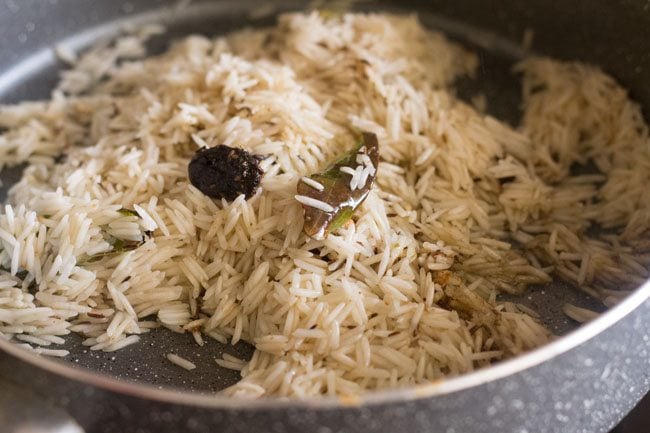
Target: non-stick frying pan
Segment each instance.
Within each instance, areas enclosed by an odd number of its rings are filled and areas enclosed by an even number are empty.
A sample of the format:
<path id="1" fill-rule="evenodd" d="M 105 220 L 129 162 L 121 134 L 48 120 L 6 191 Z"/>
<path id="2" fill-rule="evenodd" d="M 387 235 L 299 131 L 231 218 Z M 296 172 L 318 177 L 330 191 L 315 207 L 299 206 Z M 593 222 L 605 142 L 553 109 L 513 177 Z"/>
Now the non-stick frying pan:
<path id="1" fill-rule="evenodd" d="M 199 348 L 191 337 L 158 330 L 144 336 L 140 343 L 114 353 L 90 352 L 80 345 L 80 339 L 70 335 L 66 348 L 72 352 L 64 361 L 41 358 L 0 340 L 0 375 L 12 384 L 0 390 L 0 425 L 11 430 L 26 420 L 56 431 L 63 426 L 81 428 L 88 432 L 369 432 L 421 431 L 426 432 L 603 432 L 618 422 L 650 387 L 650 282 L 596 320 L 579 328 L 562 314 L 561 305 L 566 302 L 589 308 L 605 310 L 599 303 L 560 281 L 541 287 L 534 287 L 517 300 L 536 309 L 550 329 L 562 337 L 545 347 L 490 368 L 423 387 L 371 393 L 351 402 L 328 399 L 239 401 L 213 394 L 236 381 L 237 373 L 218 367 L 212 360 L 225 352 L 247 358 L 253 351 L 248 345 L 226 346 L 213 341 Z M 354 9 L 417 12 L 425 25 L 445 31 L 450 37 L 462 41 L 480 54 L 481 66 L 477 80 L 458 83 L 462 97 L 471 97 L 479 88 L 488 96 L 490 113 L 514 124 L 519 119 L 519 82 L 510 70 L 514 62 L 528 54 L 519 43 L 528 28 L 535 32 L 533 51 L 564 59 L 576 59 L 598 64 L 620 81 L 642 105 L 650 106 L 650 4 L 642 0 L 510 1 L 429 1 L 355 3 Z M 123 23 L 163 22 L 170 31 L 150 41 L 151 53 L 162 51 L 173 38 L 192 33 L 218 35 L 246 26 L 272 25 L 276 12 L 305 8 L 304 2 L 277 2 L 269 15 L 250 14 L 265 3 L 252 1 L 162 1 L 7 0 L 0 3 L 0 101 L 4 103 L 47 98 L 61 68 L 51 47 L 60 42 L 79 50 L 96 41 L 119 33 Z M 170 364 L 163 355 L 172 351 L 195 360 L 198 368 L 188 373 Z M 20 176 L 21 167 L 3 172 L 1 176 L 5 189 Z"/>

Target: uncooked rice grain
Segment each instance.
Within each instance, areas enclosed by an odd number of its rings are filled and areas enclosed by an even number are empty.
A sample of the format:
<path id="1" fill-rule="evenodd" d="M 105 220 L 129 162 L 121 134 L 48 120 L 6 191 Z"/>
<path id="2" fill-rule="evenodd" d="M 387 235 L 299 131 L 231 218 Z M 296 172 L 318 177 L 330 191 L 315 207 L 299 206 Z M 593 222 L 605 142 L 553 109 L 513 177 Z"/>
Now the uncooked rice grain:
<path id="1" fill-rule="evenodd" d="M 596 312 L 591 310 L 576 306 L 572 304 L 567 303 L 563 305 L 562 309 L 565 314 L 572 319 L 580 323 L 584 323 L 594 319 L 600 315 Z"/>
<path id="2" fill-rule="evenodd" d="M 308 177 L 302 177 L 301 180 L 304 183 L 310 186 L 319 191 L 323 191 L 324 190 L 324 186 L 320 183 Z"/>
<path id="3" fill-rule="evenodd" d="M 166 355 L 166 357 L 170 362 L 186 370 L 190 371 L 196 368 L 196 365 L 190 361 L 175 354 L 171 353 L 170 353 Z"/>
<path id="4" fill-rule="evenodd" d="M 295 199 L 299 202 L 305 205 L 321 210 L 325 212 L 332 212 L 335 210 L 332 206 L 325 202 L 309 197 L 301 195 L 295 195 Z"/>

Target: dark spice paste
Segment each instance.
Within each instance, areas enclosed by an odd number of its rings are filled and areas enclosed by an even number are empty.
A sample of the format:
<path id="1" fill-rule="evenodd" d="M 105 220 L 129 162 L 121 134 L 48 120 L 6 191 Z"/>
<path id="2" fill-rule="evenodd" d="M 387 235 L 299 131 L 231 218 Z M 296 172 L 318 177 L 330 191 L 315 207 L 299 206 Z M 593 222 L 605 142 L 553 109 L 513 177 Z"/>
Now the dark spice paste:
<path id="1" fill-rule="evenodd" d="M 260 183 L 263 173 L 259 166 L 259 158 L 242 149 L 234 148 L 224 145 L 219 145 L 212 148 L 199 150 L 192 159 L 188 167 L 189 180 L 195 187 L 208 196 L 217 199 L 224 198 L 229 201 L 236 199 L 239 195 L 244 194 L 247 199 L 254 195 Z"/>

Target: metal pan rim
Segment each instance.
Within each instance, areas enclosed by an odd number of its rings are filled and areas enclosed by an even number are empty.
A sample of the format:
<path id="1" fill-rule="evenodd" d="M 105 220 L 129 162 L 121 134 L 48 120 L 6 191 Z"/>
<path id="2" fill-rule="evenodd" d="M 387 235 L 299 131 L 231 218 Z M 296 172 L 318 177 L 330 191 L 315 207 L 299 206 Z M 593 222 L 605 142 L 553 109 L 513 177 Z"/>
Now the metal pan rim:
<path id="1" fill-rule="evenodd" d="M 112 392 L 137 398 L 184 406 L 193 406 L 214 409 L 236 409 L 242 411 L 269 410 L 279 410 L 289 408 L 307 408 L 314 410 L 340 409 L 342 407 L 357 407 L 417 400 L 445 395 L 469 389 L 513 375 L 543 363 L 571 350 L 593 338 L 625 317 L 650 298 L 650 279 L 626 299 L 597 318 L 572 332 L 546 345 L 504 362 L 455 377 L 435 382 L 402 389 L 385 390 L 372 392 L 351 398 L 313 397 L 304 399 L 266 398 L 255 400 L 243 400 L 217 394 L 213 395 L 203 393 L 199 394 L 182 390 L 160 389 L 152 385 L 129 382 L 100 373 L 74 367 L 59 361 L 41 356 L 19 347 L 8 340 L 0 340 L 0 350 L 22 361 L 54 375 Z"/>

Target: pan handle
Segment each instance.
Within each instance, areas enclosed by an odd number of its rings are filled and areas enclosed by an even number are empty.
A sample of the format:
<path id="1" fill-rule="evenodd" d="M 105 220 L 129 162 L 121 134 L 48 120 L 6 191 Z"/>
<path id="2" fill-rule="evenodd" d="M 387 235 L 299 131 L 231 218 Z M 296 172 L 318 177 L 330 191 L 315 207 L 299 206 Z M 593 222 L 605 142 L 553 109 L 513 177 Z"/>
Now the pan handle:
<path id="1" fill-rule="evenodd" d="M 19 388 L 4 379 L 0 379 L 0 425 L 3 433 L 84 433 L 84 429 L 71 417 L 62 410 L 49 404 L 29 390 Z"/>

